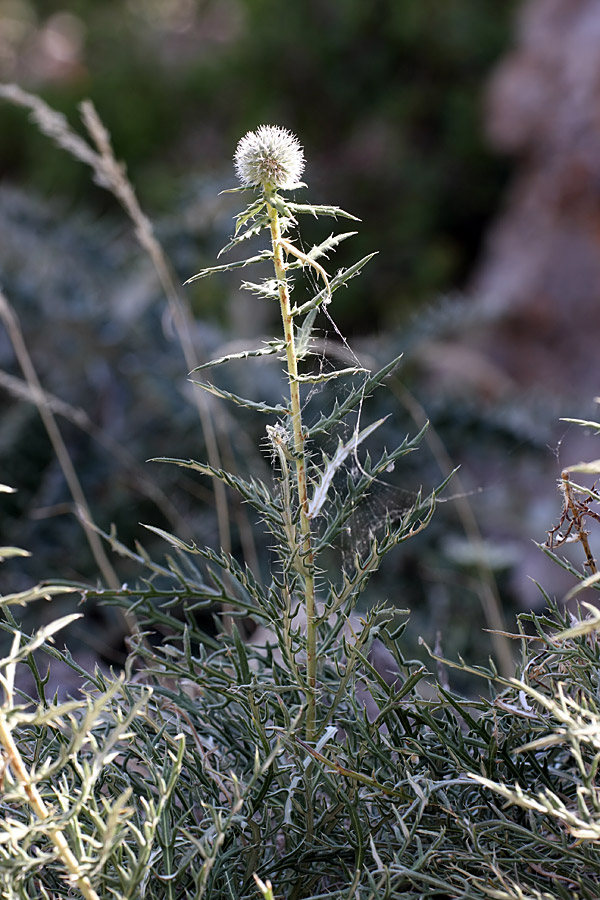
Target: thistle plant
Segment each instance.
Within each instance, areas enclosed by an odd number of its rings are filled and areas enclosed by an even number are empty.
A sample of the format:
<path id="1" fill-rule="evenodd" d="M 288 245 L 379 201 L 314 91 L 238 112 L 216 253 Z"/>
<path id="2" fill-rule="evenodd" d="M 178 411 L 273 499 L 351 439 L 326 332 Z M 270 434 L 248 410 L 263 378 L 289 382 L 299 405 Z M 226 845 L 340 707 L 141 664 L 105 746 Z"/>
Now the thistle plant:
<path id="1" fill-rule="evenodd" d="M 198 546 L 150 525 L 175 550 L 156 563 L 141 545 L 131 551 L 112 532 L 104 536 L 114 549 L 145 570 L 137 584 L 102 588 L 53 582 L 0 598 L 1 629 L 12 637 L 0 667 L 0 894 L 8 900 L 85 897 L 89 900 L 204 900 L 351 898 L 360 900 L 558 897 L 598 900 L 600 884 L 600 793 L 596 785 L 600 743 L 598 610 L 584 603 L 587 617 L 560 608 L 547 596 L 547 613 L 520 616 L 517 635 L 523 652 L 516 679 L 500 677 L 495 669 L 457 665 L 437 654 L 438 679 L 419 661 L 403 657 L 404 624 L 390 628 L 391 611 L 370 607 L 360 618 L 351 614 L 386 553 L 428 524 L 437 492 L 406 507 L 392 504 L 341 560 L 330 549 L 357 524 L 361 505 L 380 489 L 395 461 L 416 447 L 421 434 L 373 460 L 368 446 L 383 433 L 383 420 L 367 423 L 367 399 L 398 361 L 373 374 L 359 364 L 327 370 L 319 347 L 318 316 L 328 317 L 331 298 L 369 259 L 328 275 L 322 260 L 350 233 L 333 236 L 306 252 L 295 229 L 302 215 L 347 217 L 336 207 L 297 204 L 284 194 L 299 188 L 304 162 L 298 141 L 282 129 L 263 127 L 243 138 L 234 161 L 244 190 L 252 195 L 226 251 L 267 236 L 267 247 L 244 259 L 202 271 L 193 278 L 250 265 L 271 265 L 273 274 L 243 286 L 280 307 L 283 335 L 255 349 L 215 359 L 195 371 L 269 358 L 284 369 L 282 403 L 245 398 L 212 382 L 198 381 L 202 389 L 264 418 L 274 478 L 265 481 L 192 460 L 170 459 L 237 491 L 272 535 L 273 557 L 266 580 L 225 549 Z M 118 677 L 84 669 L 53 638 L 74 616 L 64 617 L 27 636 L 13 613 L 14 607 L 74 590 L 131 609 L 139 623 L 125 670 Z M 561 530 L 552 529 L 546 552 L 574 575 L 579 590 L 598 590 L 598 568 L 582 541 L 600 495 L 571 483 L 572 472 L 599 474 L 599 461 L 564 470 Z M 51 696 L 43 655 L 81 678 L 78 698 Z M 447 684 L 451 667 L 487 683 L 489 698 L 464 699 Z M 586 553 L 583 572 L 558 557 L 554 550 L 575 535 Z M 296 300 L 294 277 L 303 272 L 313 278 L 308 297 Z M 263 628 L 262 642 L 244 639 L 240 632 L 249 618 Z M 369 653 L 376 635 L 387 654 L 383 668 Z M 0 561 L 28 556 L 24 549 L 0 547 Z"/>
<path id="2" fill-rule="evenodd" d="M 373 538 L 366 560 L 357 560 L 354 575 L 344 574 L 341 588 L 330 587 L 325 596 L 323 614 L 317 610 L 317 587 L 320 574 L 319 556 L 342 530 L 352 511 L 381 475 L 393 466 L 395 460 L 415 447 L 421 435 L 389 454 L 385 451 L 377 463 L 359 464 L 360 476 L 347 497 L 332 499 L 334 477 L 350 455 L 357 457 L 358 447 L 384 420 L 359 431 L 359 415 L 352 438 L 318 464 L 310 448 L 317 434 L 335 430 L 350 412 L 361 407 L 364 396 L 384 379 L 396 364 L 397 360 L 374 376 L 358 364 L 326 373 L 303 371 L 315 356 L 313 334 L 316 314 L 327 307 L 335 291 L 359 273 L 374 253 L 330 278 L 320 260 L 355 231 L 333 236 L 305 253 L 289 235 L 302 215 L 342 217 L 356 221 L 356 217 L 334 206 L 296 203 L 282 193 L 307 187 L 299 180 L 305 165 L 303 151 L 296 137 L 282 127 L 262 126 L 240 139 L 235 155 L 235 168 L 242 186 L 232 191 L 253 194 L 250 204 L 236 216 L 235 234 L 222 254 L 267 231 L 270 247 L 242 260 L 204 269 L 188 280 L 186 284 L 213 274 L 270 260 L 275 274 L 258 282 L 243 282 L 242 287 L 279 304 L 283 336 L 262 348 L 237 355 L 251 357 L 276 354 L 284 360 L 289 395 L 284 405 L 274 408 L 228 392 L 227 398 L 239 405 L 279 417 L 276 425 L 267 425 L 267 433 L 279 470 L 280 493 L 274 497 L 225 473 L 197 463 L 179 461 L 236 487 L 260 512 L 276 538 L 280 567 L 276 589 L 289 621 L 293 620 L 299 602 L 306 622 L 304 691 L 306 700 L 306 740 L 313 741 L 322 725 L 318 720 L 319 627 L 337 613 L 347 617 L 368 577 L 391 547 L 423 528 L 433 512 L 433 497 L 419 503 L 397 522 L 387 521 L 383 539 Z M 303 420 L 303 387 L 335 379 L 356 379 L 346 399 L 310 429 Z M 308 268 L 323 284 L 311 298 L 293 304 L 291 272 Z M 236 357 L 229 356 L 204 364 L 193 371 L 223 364 Z M 296 659 L 298 649 L 285 639 L 287 657 Z M 210 392 L 226 396 L 211 383 L 194 382 Z M 325 529 L 319 528 L 319 519 L 326 520 Z"/>

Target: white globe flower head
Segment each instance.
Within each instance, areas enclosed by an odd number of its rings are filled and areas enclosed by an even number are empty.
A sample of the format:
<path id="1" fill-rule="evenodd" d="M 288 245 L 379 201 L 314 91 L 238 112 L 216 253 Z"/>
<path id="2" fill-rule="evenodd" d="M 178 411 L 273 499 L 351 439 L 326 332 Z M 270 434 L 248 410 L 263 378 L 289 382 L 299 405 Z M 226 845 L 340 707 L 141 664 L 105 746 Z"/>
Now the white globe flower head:
<path id="1" fill-rule="evenodd" d="M 239 141 L 234 158 L 236 174 L 244 187 L 260 186 L 267 190 L 282 189 L 287 190 L 299 186 L 300 180 L 305 164 L 303 149 L 298 140 L 293 134 L 283 127 L 262 125 L 254 131 L 250 131 Z"/>

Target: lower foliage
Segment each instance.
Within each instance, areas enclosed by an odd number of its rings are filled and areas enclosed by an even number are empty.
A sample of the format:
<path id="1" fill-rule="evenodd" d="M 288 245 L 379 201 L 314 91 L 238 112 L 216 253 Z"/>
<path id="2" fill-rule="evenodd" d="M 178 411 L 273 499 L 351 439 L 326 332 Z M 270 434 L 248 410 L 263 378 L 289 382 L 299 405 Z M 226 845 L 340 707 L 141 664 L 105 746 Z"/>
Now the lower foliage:
<path id="1" fill-rule="evenodd" d="M 322 351 L 317 313 L 338 333 L 327 309 L 334 293 L 360 272 L 371 256 L 329 275 L 321 263 L 353 232 L 331 235 L 306 252 L 297 227 L 301 216 L 355 218 L 334 206 L 296 203 L 278 192 L 301 189 L 301 147 L 284 128 L 267 126 L 241 140 L 235 162 L 251 203 L 236 216 L 236 233 L 222 253 L 266 234 L 269 246 L 251 257 L 202 270 L 189 281 L 248 266 L 270 264 L 269 277 L 242 286 L 279 306 L 283 335 L 256 348 L 228 354 L 193 367 L 202 391 L 268 420 L 264 444 L 273 467 L 267 476 L 227 470 L 207 438 L 208 463 L 182 458 L 161 459 L 214 482 L 216 511 L 226 518 L 226 490 L 235 491 L 269 535 L 270 554 L 262 572 L 240 561 L 222 539 L 215 551 L 151 525 L 148 530 L 171 546 L 165 561 L 156 562 L 141 545 L 130 551 L 113 532 L 102 537 L 143 574 L 130 586 L 120 584 L 110 568 L 103 588 L 56 582 L 4 597 L 0 603 L 13 644 L 1 664 L 0 740 L 4 756 L 0 818 L 0 877 L 6 898 L 218 898 L 370 898 L 598 898 L 600 882 L 600 800 L 595 780 L 600 748 L 600 718 L 597 707 L 600 615 L 590 606 L 587 620 L 560 610 L 547 598 L 549 613 L 519 619 L 521 658 L 515 677 L 430 655 L 435 674 L 405 654 L 403 612 L 374 604 L 358 615 L 369 581 L 389 552 L 421 532 L 430 521 L 441 487 L 404 503 L 386 499 L 376 518 L 360 516 L 363 508 L 387 493 L 395 466 L 418 447 L 426 429 L 388 449 L 381 438 L 385 417 L 367 424 L 367 400 L 394 370 L 397 359 L 373 373 L 342 343 L 350 364 L 341 368 Z M 28 637 L 13 615 L 12 606 L 74 590 L 124 609 L 130 630 L 129 655 L 122 674 L 87 670 L 54 644 L 54 635 L 78 615 L 65 616 Z M 15 88 L 11 94 L 39 116 L 48 133 L 65 136 L 105 185 L 111 184 L 136 224 L 136 233 L 165 279 L 174 309 L 182 311 L 165 260 L 111 150 L 105 130 L 90 103 L 81 109 L 94 151 L 37 99 Z M 573 484 L 564 470 L 561 527 L 550 532 L 548 554 L 569 539 L 584 546 L 588 577 L 569 567 L 580 587 L 595 588 L 599 579 L 584 528 L 600 496 Z M 224 366 L 270 356 L 280 371 L 283 400 L 269 403 L 232 392 L 218 374 Z M 80 675 L 81 689 L 75 699 L 52 694 L 40 653 Z M 450 685 L 455 670 L 482 684 L 482 696 L 463 696 Z M 198 406 L 205 433 L 215 439 L 207 406 Z M 317 393 L 338 384 L 329 404 L 315 406 Z M 304 301 L 291 294 L 307 274 Z M 17 548 L 4 548 L 0 559 L 23 554 Z M 90 546 L 100 530 L 87 522 Z"/>
<path id="2" fill-rule="evenodd" d="M 595 780 L 599 749 L 600 717 L 596 701 L 600 662 L 597 612 L 580 621 L 551 605 L 545 616 L 523 616 L 518 623 L 522 655 L 514 682 L 499 678 L 492 670 L 472 669 L 489 696 L 469 699 L 458 695 L 446 684 L 447 662 L 438 660 L 438 677 L 401 653 L 403 626 L 391 634 L 374 612 L 367 620 L 370 638 L 357 650 L 350 678 L 345 677 L 349 662 L 344 641 L 332 642 L 322 690 L 332 714 L 313 747 L 298 735 L 304 700 L 275 642 L 260 648 L 243 643 L 236 628 L 213 641 L 187 626 L 155 647 L 141 637 L 122 678 L 83 672 L 81 699 L 63 702 L 44 695 L 44 682 L 32 651 L 38 646 L 53 658 L 76 668 L 68 652 L 56 649 L 49 634 L 17 639 L 1 668 L 7 698 L 1 712 L 2 735 L 11 734 L 23 765 L 19 770 L 3 737 L 5 765 L 1 806 L 0 848 L 3 895 L 9 898 L 72 897 L 75 887 L 52 837 L 60 831 L 77 862 L 77 873 L 100 898 L 258 897 L 254 873 L 280 897 L 448 898 L 597 897 L 600 884 L 600 799 Z M 390 654 L 385 678 L 369 661 L 369 645 L 375 633 Z M 34 674 L 38 696 L 27 697 L 13 685 L 24 665 Z M 144 606 L 143 628 L 165 628 L 159 606 Z M 33 784 L 44 801 L 46 816 L 34 812 L 29 794 Z M 7 605 L 5 629 L 20 633 Z"/>

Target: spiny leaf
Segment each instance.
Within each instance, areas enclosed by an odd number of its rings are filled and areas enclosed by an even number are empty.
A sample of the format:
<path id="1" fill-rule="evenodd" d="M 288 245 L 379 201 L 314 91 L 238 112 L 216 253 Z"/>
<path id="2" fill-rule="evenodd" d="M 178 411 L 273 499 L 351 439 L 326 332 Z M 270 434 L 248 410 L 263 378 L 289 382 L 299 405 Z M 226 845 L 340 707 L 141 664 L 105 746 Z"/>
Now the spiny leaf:
<path id="1" fill-rule="evenodd" d="M 341 377 L 345 377 L 356 374 L 366 373 L 370 370 L 358 367 L 348 367 L 350 368 L 340 369 L 325 373 L 325 372 L 314 375 L 295 375 L 292 380 L 306 384 L 316 384 L 323 383 Z"/>
<path id="2" fill-rule="evenodd" d="M 306 254 L 311 259 L 315 260 L 323 256 L 327 257 L 328 252 L 338 246 L 344 240 L 357 234 L 358 232 L 355 231 L 336 235 L 333 234 L 320 244 L 312 247 Z M 301 260 L 293 263 L 288 264 L 287 269 L 290 270 L 296 268 L 300 268 L 302 265 Z"/>
<path id="3" fill-rule="evenodd" d="M 265 347 L 254 350 L 243 351 L 226 355 L 215 359 L 200 365 L 191 370 L 190 374 L 205 369 L 223 364 L 233 360 L 240 360 L 250 358 L 254 358 L 267 355 L 272 355 L 281 351 L 285 346 L 282 341 L 269 341 Z"/>
<path id="4" fill-rule="evenodd" d="M 267 260 L 272 258 L 272 252 L 266 250 L 255 256 L 239 261 L 229 263 L 224 265 L 211 267 L 202 270 L 191 277 L 184 282 L 184 286 L 189 284 L 195 281 L 214 274 L 230 271 L 237 268 L 241 268 Z"/>
<path id="5" fill-rule="evenodd" d="M 246 208 L 246 210 L 238 214 L 235 218 L 236 220 L 235 235 L 237 235 L 242 227 L 251 219 L 255 218 L 265 206 L 265 201 L 264 197 L 261 197 Z"/>
<path id="6" fill-rule="evenodd" d="M 335 235 L 333 234 L 327 239 L 320 244 L 311 248 L 307 255 L 314 259 L 316 259 L 322 256 L 326 256 L 328 252 L 336 247 L 345 240 L 359 233 L 355 231 Z"/>
<path id="7" fill-rule="evenodd" d="M 266 198 L 268 203 L 277 210 L 277 212 L 292 224 L 297 223 L 291 211 L 292 205 L 286 201 L 278 193 L 270 193 Z"/>
<path id="8" fill-rule="evenodd" d="M 83 614 L 70 614 L 56 620 L 41 628 L 31 636 L 23 646 L 17 647 L 12 651 L 10 655 L 3 658 L 0 662 L 2 668 L 19 662 L 23 660 L 35 650 L 51 639 L 55 633 L 66 627 L 73 622 L 83 617 Z"/>
<path id="9" fill-rule="evenodd" d="M 576 424 L 579 424 L 587 428 L 595 429 L 596 433 L 600 432 L 600 423 L 595 421 L 576 418 L 562 417 L 561 416 L 560 421 Z"/>
<path id="10" fill-rule="evenodd" d="M 189 544 L 167 531 L 158 527 L 144 524 L 143 527 L 164 539 L 174 547 L 187 553 L 198 554 L 201 552 L 196 543 L 192 540 Z M 170 460 L 162 460 L 165 461 L 172 461 Z"/>
<path id="11" fill-rule="evenodd" d="M 27 590 L 15 593 L 4 595 L 0 597 L 0 607 L 7 607 L 13 605 L 21 605 L 41 599 L 49 599 L 54 596 L 76 592 L 78 589 L 74 587 L 52 584 L 46 585 L 37 585 Z"/>
<path id="12" fill-rule="evenodd" d="M 330 294 L 359 274 L 362 268 L 378 253 L 374 252 L 363 258 L 352 266 L 341 271 L 329 281 Z M 291 311 L 292 316 L 302 315 L 314 308 L 321 305 L 323 302 L 328 303 L 330 295 L 326 288 L 320 291 L 310 300 L 298 307 L 293 307 Z"/>
<path id="13" fill-rule="evenodd" d="M 216 478 L 235 490 L 252 506 L 260 512 L 265 521 L 271 522 L 278 527 L 282 527 L 283 523 L 280 507 L 273 498 L 269 489 L 260 479 L 254 478 L 247 480 L 222 469 L 217 469 L 205 463 L 190 459 L 186 460 L 166 457 L 147 460 L 151 462 L 163 462 L 194 470 L 201 474 Z"/>
<path id="14" fill-rule="evenodd" d="M 346 212 L 337 206 L 321 205 L 306 204 L 288 203 L 286 207 L 294 213 L 303 214 L 311 214 L 315 217 L 322 215 L 329 215 L 335 218 L 340 217 L 346 218 L 355 221 L 361 221 L 358 217 Z"/>
<path id="15" fill-rule="evenodd" d="M 209 383 L 200 382 L 190 379 L 191 382 L 217 397 L 229 400 L 235 403 L 236 405 L 250 409 L 256 412 L 279 415 L 288 413 L 288 408 L 281 405 L 272 406 L 261 402 L 255 402 L 223 389 L 218 388 L 214 385 Z"/>
<path id="16" fill-rule="evenodd" d="M 405 791 L 392 788 L 388 785 L 380 784 L 373 778 L 361 772 L 354 771 L 342 765 L 336 759 L 331 760 L 315 750 L 303 741 L 296 737 L 296 743 L 311 755 L 316 760 L 322 764 L 332 769 L 338 774 L 373 788 L 383 793 L 406 801 L 410 797 Z"/>
<path id="17" fill-rule="evenodd" d="M 277 281 L 274 279 L 265 279 L 261 284 L 257 283 L 242 281 L 241 286 L 242 289 L 247 290 L 259 296 L 265 297 L 266 299 L 273 300 L 278 298 L 278 290 Z M 291 290 L 291 280 L 288 280 L 288 290 Z"/>
<path id="18" fill-rule="evenodd" d="M 250 226 L 242 233 L 236 236 L 226 245 L 221 249 L 217 255 L 217 259 L 235 246 L 259 234 L 264 228 L 268 226 L 268 219 L 262 216 L 259 220 Z"/>
<path id="19" fill-rule="evenodd" d="M 311 341 L 313 328 L 318 309 L 314 307 L 307 315 L 301 326 L 298 330 L 296 336 L 296 349 L 298 360 L 303 359 L 311 353 Z"/>
<path id="20" fill-rule="evenodd" d="M 336 472 L 348 456 L 354 452 L 359 444 L 383 424 L 386 418 L 382 418 L 352 436 L 351 440 L 344 444 L 340 441 L 336 452 L 330 459 L 324 456 L 325 464 L 323 470 L 319 471 L 319 480 L 315 488 L 309 505 L 308 514 L 309 518 L 314 518 L 319 512 L 324 502 Z"/>
<path id="21" fill-rule="evenodd" d="M 242 186 L 236 186 L 236 187 L 220 190 L 219 195 L 239 193 L 254 191 L 255 189 L 254 187 Z"/>
<path id="22" fill-rule="evenodd" d="M 360 405 L 363 401 L 375 388 L 379 387 L 386 377 L 399 365 L 402 355 L 401 353 L 371 377 L 366 379 L 360 387 L 352 391 L 343 403 L 335 402 L 333 412 L 328 416 L 322 416 L 319 420 L 310 430 L 310 437 L 323 433 L 328 433 L 332 427 L 341 424 L 348 412 Z"/>

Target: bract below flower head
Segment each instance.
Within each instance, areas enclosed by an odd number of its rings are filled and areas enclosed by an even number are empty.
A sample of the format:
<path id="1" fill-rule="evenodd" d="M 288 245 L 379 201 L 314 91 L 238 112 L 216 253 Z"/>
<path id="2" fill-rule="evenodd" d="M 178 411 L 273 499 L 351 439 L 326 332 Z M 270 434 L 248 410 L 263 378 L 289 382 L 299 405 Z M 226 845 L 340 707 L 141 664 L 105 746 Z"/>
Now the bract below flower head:
<path id="1" fill-rule="evenodd" d="M 261 125 L 254 131 L 249 132 L 239 141 L 234 158 L 236 172 L 242 184 L 247 187 L 260 186 L 266 189 L 290 189 L 298 185 L 305 165 L 303 149 L 298 140 L 293 134 L 283 127 Z"/>

